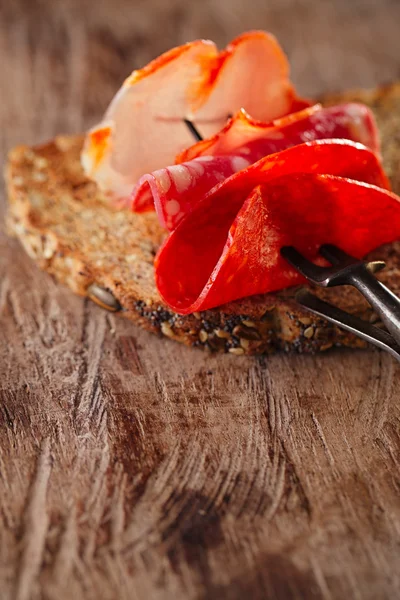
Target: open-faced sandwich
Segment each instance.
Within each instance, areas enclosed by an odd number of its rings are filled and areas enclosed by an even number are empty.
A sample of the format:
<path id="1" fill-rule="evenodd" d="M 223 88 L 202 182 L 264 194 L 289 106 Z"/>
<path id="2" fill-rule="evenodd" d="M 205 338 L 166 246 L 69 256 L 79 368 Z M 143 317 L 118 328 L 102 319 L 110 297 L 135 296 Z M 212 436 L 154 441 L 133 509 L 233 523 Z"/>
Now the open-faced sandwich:
<path id="1" fill-rule="evenodd" d="M 299 97 L 290 81 L 287 59 L 273 36 L 257 31 L 243 34 L 220 53 L 212 42 L 199 40 L 171 50 L 128 77 L 112 101 L 102 121 L 84 136 L 62 137 L 34 148 L 18 147 L 11 151 L 6 173 L 9 196 L 9 228 L 19 238 L 29 255 L 45 270 L 79 294 L 87 296 L 108 310 L 117 311 L 145 328 L 184 343 L 237 354 L 258 354 L 278 349 L 304 351 L 323 350 L 337 344 L 359 346 L 364 342 L 302 309 L 294 298 L 295 290 L 306 281 L 281 255 L 282 246 L 293 246 L 317 263 L 320 244 L 334 244 L 359 259 L 379 247 L 377 255 L 388 263 L 381 276 L 395 292 L 400 290 L 400 199 L 394 194 L 400 183 L 398 126 L 400 111 L 400 87 L 396 86 L 375 92 L 346 94 L 317 103 Z M 377 318 L 358 292 L 347 287 L 314 292 L 338 306 L 371 322 Z M 394 188 L 394 192 L 382 166 L 381 154 Z"/>

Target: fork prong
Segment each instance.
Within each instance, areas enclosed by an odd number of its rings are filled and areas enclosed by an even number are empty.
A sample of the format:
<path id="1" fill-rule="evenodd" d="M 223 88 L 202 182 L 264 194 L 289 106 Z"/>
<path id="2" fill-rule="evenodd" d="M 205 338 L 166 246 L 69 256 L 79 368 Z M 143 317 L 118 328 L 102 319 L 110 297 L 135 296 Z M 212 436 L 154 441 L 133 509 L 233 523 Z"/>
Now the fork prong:
<path id="1" fill-rule="evenodd" d="M 311 312 L 358 336 L 359 337 L 389 352 L 400 362 L 400 348 L 393 337 L 386 331 L 380 329 L 354 315 L 348 313 L 329 303 L 322 300 L 302 287 L 294 296 L 299 304 Z"/>
<path id="2" fill-rule="evenodd" d="M 319 253 L 334 266 L 346 266 L 355 263 L 359 261 L 336 246 L 332 244 L 325 244 L 320 247 Z"/>
<path id="3" fill-rule="evenodd" d="M 325 276 L 325 268 L 316 265 L 307 259 L 295 248 L 291 246 L 286 246 L 281 248 L 281 255 L 300 273 L 309 280 L 314 283 L 319 284 Z"/>

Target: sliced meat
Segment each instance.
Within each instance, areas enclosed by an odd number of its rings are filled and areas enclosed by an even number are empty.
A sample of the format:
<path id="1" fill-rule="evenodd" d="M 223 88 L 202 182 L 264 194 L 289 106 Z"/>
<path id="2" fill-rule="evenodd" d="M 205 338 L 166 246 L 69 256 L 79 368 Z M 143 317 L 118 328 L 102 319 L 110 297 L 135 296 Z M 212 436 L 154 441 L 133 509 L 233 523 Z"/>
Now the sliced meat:
<path id="1" fill-rule="evenodd" d="M 156 283 L 162 298 L 175 311 L 182 314 L 208 309 L 242 297 L 274 291 L 301 283 L 303 278 L 280 256 L 280 248 L 285 245 L 293 245 L 311 260 L 316 260 L 318 248 L 324 243 L 335 244 L 356 257 L 361 257 L 376 247 L 400 238 L 400 198 L 389 191 L 368 184 L 334 176 L 311 173 L 290 173 L 255 187 L 247 194 L 238 194 L 232 199 L 225 196 L 215 203 L 209 198 L 195 209 L 166 240 L 155 260 Z"/>
<path id="2" fill-rule="evenodd" d="M 364 181 L 386 188 L 389 184 L 376 155 L 363 146 L 346 140 L 309 142 L 266 157 L 251 166 L 245 156 L 209 156 L 199 157 L 188 162 L 156 171 L 141 178 L 132 195 L 132 209 L 137 212 L 144 212 L 155 208 L 162 226 L 172 231 L 185 216 L 191 212 L 208 192 L 213 202 L 218 202 L 219 198 L 247 194 L 256 185 L 287 173 L 296 172 L 306 172 L 329 173 Z"/>
<path id="3" fill-rule="evenodd" d="M 156 210 L 161 225 L 170 231 L 175 228 L 178 222 L 214 187 L 238 171 L 249 166 L 249 161 L 238 156 L 209 157 L 205 156 L 188 162 L 161 169 L 141 177 L 132 194 L 131 208 L 135 212 L 146 212 L 150 210 Z"/>
<path id="4" fill-rule="evenodd" d="M 86 173 L 98 183 L 101 189 L 118 199 L 128 197 L 134 185 L 142 175 L 164 167 L 173 163 L 177 154 L 194 141 L 183 119 L 195 120 L 204 135 L 210 136 L 220 130 L 229 116 L 243 107 L 257 119 L 270 120 L 286 114 L 305 103 L 297 99 L 289 79 L 289 70 L 286 58 L 274 37 L 264 32 L 255 31 L 244 34 L 235 40 L 220 55 L 212 41 L 199 40 L 174 49 L 164 54 L 139 71 L 135 71 L 125 82 L 111 103 L 102 122 L 88 133 L 82 155 L 82 163 Z"/>

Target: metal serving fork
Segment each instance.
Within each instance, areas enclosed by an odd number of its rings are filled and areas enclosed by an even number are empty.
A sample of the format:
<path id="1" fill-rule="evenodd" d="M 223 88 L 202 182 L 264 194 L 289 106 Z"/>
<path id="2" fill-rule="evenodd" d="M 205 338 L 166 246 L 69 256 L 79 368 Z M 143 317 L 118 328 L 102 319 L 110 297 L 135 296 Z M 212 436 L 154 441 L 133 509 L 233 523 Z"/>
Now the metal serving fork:
<path id="1" fill-rule="evenodd" d="M 309 281 L 320 287 L 331 287 L 341 285 L 351 285 L 358 289 L 378 314 L 388 331 L 383 330 L 320 299 L 305 289 L 300 289 L 295 296 L 298 303 L 311 312 L 362 338 L 391 353 L 400 362 L 400 299 L 388 288 L 376 279 L 374 274 L 385 267 L 385 263 L 381 261 L 370 262 L 366 263 L 349 255 L 339 248 L 333 245 L 323 245 L 320 249 L 320 254 L 331 263 L 332 267 L 323 267 L 315 265 L 293 247 L 288 246 L 281 249 L 282 256 L 299 272 Z"/>

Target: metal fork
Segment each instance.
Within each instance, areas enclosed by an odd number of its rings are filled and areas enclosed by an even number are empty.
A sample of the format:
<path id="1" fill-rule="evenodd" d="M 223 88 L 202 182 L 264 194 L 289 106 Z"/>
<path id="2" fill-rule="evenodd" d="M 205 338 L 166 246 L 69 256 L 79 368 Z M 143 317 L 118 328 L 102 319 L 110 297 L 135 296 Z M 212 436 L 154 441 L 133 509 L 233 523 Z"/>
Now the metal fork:
<path id="1" fill-rule="evenodd" d="M 351 285 L 358 289 L 379 316 L 388 331 L 383 330 L 320 299 L 305 289 L 300 289 L 295 296 L 298 303 L 311 312 L 362 338 L 391 353 L 400 362 L 400 299 L 388 288 L 376 279 L 374 274 L 385 267 L 385 263 L 381 261 L 365 262 L 352 257 L 336 246 L 329 244 L 321 246 L 319 253 L 333 265 L 329 267 L 322 267 L 312 263 L 293 247 L 289 246 L 281 248 L 281 255 L 300 273 L 309 281 L 320 287 L 330 287 L 342 285 Z"/>

